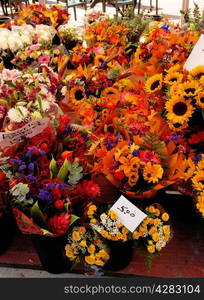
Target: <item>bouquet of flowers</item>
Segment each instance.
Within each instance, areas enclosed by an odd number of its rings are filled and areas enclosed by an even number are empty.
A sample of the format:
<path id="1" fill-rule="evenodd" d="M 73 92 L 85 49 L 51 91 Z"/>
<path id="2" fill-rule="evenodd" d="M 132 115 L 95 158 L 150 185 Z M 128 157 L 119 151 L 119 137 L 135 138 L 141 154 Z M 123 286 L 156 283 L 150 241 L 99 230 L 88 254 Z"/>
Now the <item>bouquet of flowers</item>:
<path id="1" fill-rule="evenodd" d="M 75 47 L 78 42 L 82 42 L 82 37 L 77 29 L 69 26 L 68 24 L 65 24 L 58 27 L 58 35 L 60 39 L 65 46 L 67 50 L 71 50 L 74 46 Z"/>
<path id="2" fill-rule="evenodd" d="M 66 255 L 69 259 L 75 263 L 79 263 L 80 262 L 89 266 L 96 270 L 100 267 L 102 267 L 106 264 L 109 259 L 109 251 L 110 251 L 108 247 L 102 238 L 97 235 L 91 228 L 87 228 L 83 226 L 79 226 L 73 228 L 69 234 L 67 240 L 67 244 L 65 247 Z"/>

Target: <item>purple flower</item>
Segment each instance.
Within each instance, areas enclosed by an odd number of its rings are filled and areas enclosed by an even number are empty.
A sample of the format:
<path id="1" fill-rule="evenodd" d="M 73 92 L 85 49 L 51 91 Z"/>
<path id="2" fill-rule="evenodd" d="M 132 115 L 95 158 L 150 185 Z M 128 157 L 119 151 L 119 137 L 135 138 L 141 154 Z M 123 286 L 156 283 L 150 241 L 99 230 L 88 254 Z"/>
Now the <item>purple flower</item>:
<path id="1" fill-rule="evenodd" d="M 40 190 L 40 193 L 39 191 L 38 197 L 39 199 L 47 201 L 49 204 L 52 200 L 52 195 L 49 191 L 45 190 Z"/>
<path id="2" fill-rule="evenodd" d="M 17 159 L 11 159 L 11 162 L 21 165 L 22 163 L 22 161 Z"/>
<path id="3" fill-rule="evenodd" d="M 195 158 L 192 159 L 196 165 L 202 158 L 202 154 L 198 154 Z"/>
<path id="4" fill-rule="evenodd" d="M 32 175 L 28 175 L 27 178 L 29 180 L 32 182 L 36 182 L 37 180 L 35 179 L 37 178 Z"/>
<path id="5" fill-rule="evenodd" d="M 66 127 L 65 132 L 65 134 L 70 134 L 72 131 L 72 126 L 70 124 Z"/>
<path id="6" fill-rule="evenodd" d="M 29 163 L 28 168 L 28 170 L 29 174 L 33 174 L 34 173 L 34 169 L 35 165 L 33 162 Z"/>
<path id="7" fill-rule="evenodd" d="M 112 149 L 112 145 L 111 142 L 107 142 L 106 147 L 108 151 Z"/>
<path id="8" fill-rule="evenodd" d="M 136 148 L 133 152 L 133 156 L 138 156 L 139 150 L 137 149 Z"/>
<path id="9" fill-rule="evenodd" d="M 22 170 L 26 169 L 26 165 L 25 164 L 21 164 L 18 169 L 18 171 L 22 171 Z"/>
<path id="10" fill-rule="evenodd" d="M 32 148 L 28 150 L 25 155 L 27 157 L 31 155 L 36 149 L 34 148 Z"/>

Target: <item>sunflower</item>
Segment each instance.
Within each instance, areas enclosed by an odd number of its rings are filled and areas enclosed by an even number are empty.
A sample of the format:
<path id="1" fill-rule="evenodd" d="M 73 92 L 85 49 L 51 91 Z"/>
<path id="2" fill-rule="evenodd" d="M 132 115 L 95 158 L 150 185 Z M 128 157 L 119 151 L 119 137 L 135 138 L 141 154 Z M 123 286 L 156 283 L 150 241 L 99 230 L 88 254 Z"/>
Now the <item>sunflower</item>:
<path id="1" fill-rule="evenodd" d="M 195 80 L 191 80 L 193 81 L 188 81 L 183 83 L 179 85 L 179 89 L 180 89 L 182 94 L 186 99 L 194 97 L 199 93 L 199 85 L 197 81 Z"/>
<path id="2" fill-rule="evenodd" d="M 177 72 L 181 69 L 181 65 L 179 64 L 177 64 L 173 66 L 167 70 L 164 71 L 169 74 L 169 73 L 173 73 Z"/>
<path id="3" fill-rule="evenodd" d="M 200 79 L 203 75 L 204 77 L 204 66 L 202 65 L 200 65 L 196 67 L 190 71 L 190 75 L 195 78 L 198 79 Z"/>
<path id="4" fill-rule="evenodd" d="M 187 159 L 183 161 L 181 167 L 182 172 L 181 179 L 184 179 L 185 181 L 192 177 L 195 171 L 195 165 L 191 159 Z"/>
<path id="5" fill-rule="evenodd" d="M 204 191 L 204 173 L 203 171 L 199 171 L 195 173 L 197 174 L 192 178 L 192 182 L 194 187 L 197 191 Z"/>
<path id="6" fill-rule="evenodd" d="M 112 87 L 107 87 L 109 88 L 105 88 L 102 92 L 102 96 L 105 97 L 116 95 L 118 95 L 118 90 L 117 89 Z"/>
<path id="7" fill-rule="evenodd" d="M 204 108 L 204 92 L 200 92 L 196 97 L 196 104 L 202 108 Z"/>
<path id="8" fill-rule="evenodd" d="M 169 128 L 174 131 L 176 132 L 180 132 L 185 129 L 188 125 L 188 124 L 189 123 L 185 122 L 182 124 L 177 122 L 175 123 L 170 121 L 168 124 L 169 124 Z"/>
<path id="9" fill-rule="evenodd" d="M 99 66 L 103 64 L 105 62 L 106 58 L 104 55 L 99 55 L 101 54 L 97 55 L 96 55 L 94 59 L 94 64 L 95 66 Z"/>
<path id="10" fill-rule="evenodd" d="M 85 89 L 81 86 L 76 86 L 70 90 L 70 100 L 73 104 L 78 105 L 82 103 L 86 98 Z"/>
<path id="11" fill-rule="evenodd" d="M 197 166 L 197 170 L 200 171 L 202 171 L 200 170 L 204 171 L 204 154 L 202 154 L 202 159 L 198 162 Z"/>
<path id="12" fill-rule="evenodd" d="M 153 93 L 161 89 L 162 87 L 162 82 L 163 78 L 162 74 L 157 74 L 153 76 L 148 79 L 145 84 L 145 88 L 146 92 L 151 93 Z"/>
<path id="13" fill-rule="evenodd" d="M 178 72 L 172 72 L 171 74 L 171 72 L 167 74 L 164 79 L 165 84 L 172 85 L 174 85 L 182 82 L 183 76 L 184 75 Z"/>
<path id="14" fill-rule="evenodd" d="M 169 92 L 171 97 L 178 95 L 181 95 L 181 92 L 178 85 L 175 84 L 171 86 Z"/>
<path id="15" fill-rule="evenodd" d="M 171 122 L 175 124 L 176 123 L 182 124 L 186 122 L 191 116 L 193 112 L 194 108 L 191 104 L 183 99 L 179 99 L 181 98 L 176 96 L 174 97 L 173 97 L 168 101 L 167 101 L 165 106 L 167 111 L 167 119 L 171 121 Z"/>
<path id="16" fill-rule="evenodd" d="M 162 178 L 163 172 L 163 168 L 158 164 L 153 164 L 150 162 L 148 162 L 145 166 L 143 173 L 143 176 L 146 181 L 148 181 L 148 183 L 156 183 Z"/>
<path id="17" fill-rule="evenodd" d="M 198 209 L 198 210 L 202 215 L 204 218 L 204 192 L 202 192 L 202 194 L 201 192 L 197 198 L 196 208 Z"/>

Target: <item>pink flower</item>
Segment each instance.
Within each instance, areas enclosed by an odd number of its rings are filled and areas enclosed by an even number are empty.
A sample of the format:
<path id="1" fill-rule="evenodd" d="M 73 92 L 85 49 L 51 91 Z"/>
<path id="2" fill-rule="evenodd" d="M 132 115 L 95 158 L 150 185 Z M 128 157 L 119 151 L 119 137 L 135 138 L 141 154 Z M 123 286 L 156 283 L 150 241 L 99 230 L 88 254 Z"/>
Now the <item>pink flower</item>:
<path id="1" fill-rule="evenodd" d="M 30 45 L 29 50 L 36 51 L 34 50 L 39 50 L 40 48 L 40 44 L 35 44 L 31 46 Z"/>
<path id="2" fill-rule="evenodd" d="M 46 55 L 42 55 L 38 58 L 38 62 L 41 63 L 49 63 L 50 61 L 50 56 Z"/>
<path id="3" fill-rule="evenodd" d="M 148 150 L 143 150 L 145 151 L 141 151 L 139 155 L 140 159 L 144 162 L 151 162 L 159 164 L 160 163 L 160 159 L 157 154 L 154 153 Z"/>
<path id="4" fill-rule="evenodd" d="M 100 55 L 98 54 L 103 55 L 104 55 L 104 49 L 101 47 L 99 47 L 95 49 L 94 52 L 96 55 Z"/>

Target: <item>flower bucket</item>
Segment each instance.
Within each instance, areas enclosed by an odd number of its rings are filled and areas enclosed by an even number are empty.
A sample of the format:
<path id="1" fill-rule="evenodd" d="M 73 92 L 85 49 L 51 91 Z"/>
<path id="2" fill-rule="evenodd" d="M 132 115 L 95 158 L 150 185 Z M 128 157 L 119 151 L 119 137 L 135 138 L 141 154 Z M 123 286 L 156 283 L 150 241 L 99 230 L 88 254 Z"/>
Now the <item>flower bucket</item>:
<path id="1" fill-rule="evenodd" d="M 38 235 L 33 234 L 31 237 L 34 246 L 36 250 L 42 265 L 45 270 L 50 273 L 57 274 L 63 273 L 67 271 L 71 268 L 71 262 L 69 262 L 65 256 L 64 250 L 66 243 L 66 235 L 63 235 L 58 237 L 48 236 Z"/>
<path id="2" fill-rule="evenodd" d="M 115 241 L 107 241 L 107 243 L 110 248 L 110 258 L 104 268 L 105 271 L 118 271 L 123 269 L 129 265 L 132 259 L 133 253 L 133 242 L 134 241 L 130 240 L 125 242 Z"/>
<path id="3" fill-rule="evenodd" d="M 5 68 L 8 69 L 12 70 L 15 66 L 14 65 L 11 61 L 13 60 L 14 56 L 12 55 L 10 56 L 2 56 L 2 58 L 4 65 Z"/>
<path id="4" fill-rule="evenodd" d="M 13 216 L 11 214 L 4 212 L 1 214 L 0 215 L 0 255 L 4 254 L 7 251 L 11 244 L 14 236 L 15 228 L 15 224 Z"/>
<path id="5" fill-rule="evenodd" d="M 77 45 L 77 41 L 70 41 L 66 43 L 63 43 L 67 51 L 71 50 Z"/>

